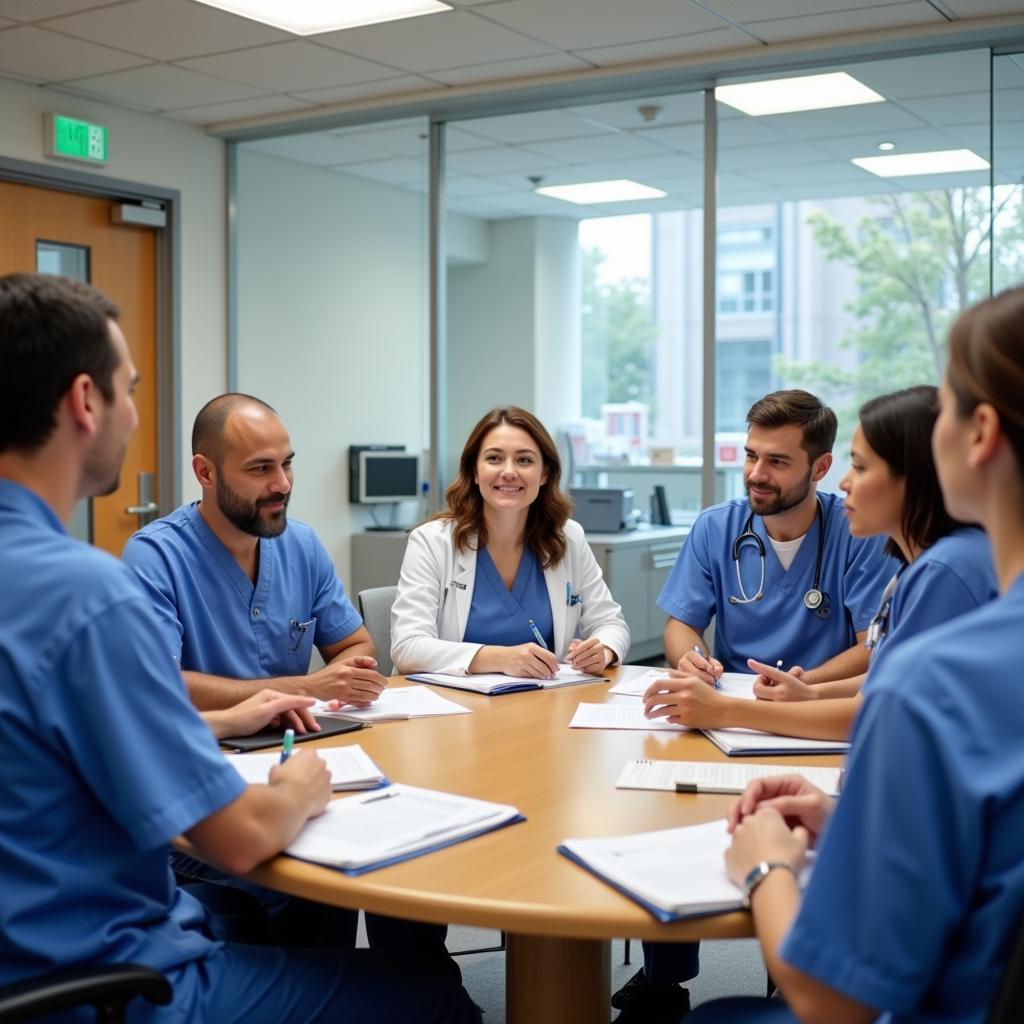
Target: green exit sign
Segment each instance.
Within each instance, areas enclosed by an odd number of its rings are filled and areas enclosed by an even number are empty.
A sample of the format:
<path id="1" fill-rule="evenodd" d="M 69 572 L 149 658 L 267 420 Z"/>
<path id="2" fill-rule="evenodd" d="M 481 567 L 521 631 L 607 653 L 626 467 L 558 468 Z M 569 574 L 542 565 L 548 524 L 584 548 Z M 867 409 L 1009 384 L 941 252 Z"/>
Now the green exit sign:
<path id="1" fill-rule="evenodd" d="M 57 114 L 44 114 L 45 152 L 47 156 L 79 161 L 99 165 L 106 164 L 108 159 L 109 131 L 106 126 L 92 123 Z"/>

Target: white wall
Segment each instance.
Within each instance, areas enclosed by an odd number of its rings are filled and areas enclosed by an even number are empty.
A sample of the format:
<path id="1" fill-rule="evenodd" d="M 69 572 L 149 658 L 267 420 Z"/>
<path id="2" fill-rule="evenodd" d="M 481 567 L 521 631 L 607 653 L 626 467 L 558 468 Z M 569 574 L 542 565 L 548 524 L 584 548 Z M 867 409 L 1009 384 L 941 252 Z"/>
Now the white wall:
<path id="1" fill-rule="evenodd" d="M 208 137 L 199 128 L 8 80 L 0 80 L 0 156 L 124 179 L 134 183 L 176 189 L 181 192 L 180 317 L 182 384 L 178 399 L 182 417 L 181 464 L 186 497 L 192 494 L 189 443 L 192 417 L 201 405 L 211 396 L 223 390 L 226 382 L 225 143 Z M 106 168 L 94 168 L 43 158 L 43 113 L 57 112 L 108 125 L 111 133 L 110 158 Z"/>
<path id="2" fill-rule="evenodd" d="M 239 328 L 239 388 L 273 404 L 287 424 L 297 456 L 291 513 L 316 527 L 344 581 L 350 577 L 349 535 L 372 522 L 367 508 L 348 504 L 347 451 L 349 444 L 392 443 L 418 452 L 427 446 L 427 206 L 423 195 L 242 149 L 238 160 Z M 403 521 L 412 522 L 415 507 L 403 506 Z"/>

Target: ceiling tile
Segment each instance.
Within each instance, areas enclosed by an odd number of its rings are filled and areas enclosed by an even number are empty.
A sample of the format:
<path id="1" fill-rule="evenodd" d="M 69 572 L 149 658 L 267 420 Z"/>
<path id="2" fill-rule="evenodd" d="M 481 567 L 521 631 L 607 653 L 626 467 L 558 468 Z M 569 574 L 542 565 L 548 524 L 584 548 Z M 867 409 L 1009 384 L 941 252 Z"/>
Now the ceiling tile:
<path id="1" fill-rule="evenodd" d="M 330 166 L 363 161 L 379 160 L 388 154 L 350 136 L 341 137 L 325 132 L 298 134 L 247 143 L 246 148 L 299 162 L 322 166 Z"/>
<path id="2" fill-rule="evenodd" d="M 848 65 L 843 68 L 858 80 L 891 100 L 934 95 L 937 87 L 944 92 L 988 91 L 990 58 L 988 49 L 975 49 L 966 51 L 924 55 L 898 59 Z"/>
<path id="3" fill-rule="evenodd" d="M 748 132 L 769 130 L 784 137 L 805 141 L 874 132 L 919 128 L 924 126 L 922 120 L 895 103 L 876 103 L 854 106 L 783 114 L 725 122 L 719 126 L 723 146 L 751 145 L 763 139 L 759 138 L 744 142 Z"/>
<path id="4" fill-rule="evenodd" d="M 550 167 L 557 166 L 557 162 L 543 156 L 512 147 L 498 147 L 491 149 L 475 150 L 449 154 L 447 158 L 447 166 L 453 171 L 466 174 L 498 174 L 514 172 L 522 172 L 524 176 L 533 173 L 543 174 Z"/>
<path id="5" fill-rule="evenodd" d="M 683 0 L 648 0 L 625 3 L 620 0 L 586 0 L 585 5 L 565 3 L 557 4 L 547 0 L 511 0 L 505 3 L 484 9 L 481 13 L 488 18 L 543 40 L 558 48 L 574 51 L 690 34 L 723 27 L 722 20 L 702 8 Z"/>
<path id="6" fill-rule="evenodd" d="M 191 59 L 178 62 L 181 67 L 241 82 L 270 91 L 293 92 L 351 84 L 394 77 L 394 70 L 308 42 L 292 41 L 214 56 Z"/>
<path id="7" fill-rule="evenodd" d="M 744 169 L 755 166 L 759 169 L 769 167 L 786 167 L 795 165 L 820 164 L 827 161 L 830 155 L 817 147 L 807 144 L 786 141 L 785 143 L 735 148 L 724 150 L 719 154 L 719 167 L 740 172 Z M 837 157 L 835 163 L 846 163 Z"/>
<path id="8" fill-rule="evenodd" d="M 878 143 L 885 141 L 891 141 L 897 144 L 896 152 L 914 152 L 955 148 L 951 143 L 951 135 L 929 126 L 916 129 L 902 129 L 894 133 L 878 131 L 819 140 L 815 143 L 815 148 L 839 159 L 851 160 L 855 157 L 878 155 Z"/>
<path id="9" fill-rule="evenodd" d="M 547 110 L 533 112 L 467 120 L 458 122 L 460 126 L 476 134 L 497 142 L 524 143 L 603 133 L 607 130 L 602 126 L 593 124 L 560 110 Z"/>
<path id="10" fill-rule="evenodd" d="M 324 88 L 312 90 L 289 90 L 293 95 L 316 104 L 322 105 L 351 102 L 362 99 L 389 96 L 438 88 L 437 84 L 417 76 L 399 76 L 351 85 Z"/>
<path id="11" fill-rule="evenodd" d="M 847 11 L 853 9 L 890 5 L 894 0 L 771 0 L 770 9 L 773 18 L 787 18 Z M 702 0 L 704 6 L 731 21 L 742 24 L 764 18 L 766 7 L 764 0 Z"/>
<path id="12" fill-rule="evenodd" d="M 703 146 L 704 128 L 703 124 L 689 124 L 683 125 L 638 129 L 634 134 L 640 137 L 656 142 L 663 147 L 681 152 L 689 153 L 702 151 Z"/>
<path id="13" fill-rule="evenodd" d="M 265 115 L 290 112 L 302 109 L 310 109 L 310 105 L 286 96 L 270 95 L 257 98 L 226 103 L 203 105 L 167 111 L 166 116 L 174 120 L 203 125 Z"/>
<path id="14" fill-rule="evenodd" d="M 422 185 L 428 179 L 428 170 L 425 162 L 408 159 L 396 159 L 383 161 L 373 161 L 348 165 L 337 168 L 338 172 L 347 175 L 361 177 L 401 186 Z"/>
<path id="15" fill-rule="evenodd" d="M 600 159 L 606 161 L 636 157 L 650 158 L 666 155 L 664 148 L 646 139 L 625 133 L 610 133 L 602 135 L 531 143 L 530 149 L 555 160 L 575 163 L 583 161 Z"/>
<path id="16" fill-rule="evenodd" d="M 950 95 L 937 95 L 927 98 L 906 99 L 901 101 L 900 105 L 925 121 L 937 126 L 949 124 L 988 124 L 990 117 L 990 96 L 987 90 L 982 93 L 969 93 Z"/>
<path id="17" fill-rule="evenodd" d="M 943 0 L 945 6 L 960 18 L 974 18 L 994 15 L 1011 14 L 1019 14 L 1024 15 L 1024 4 L 1019 0 Z"/>
<path id="18" fill-rule="evenodd" d="M 23 22 L 40 20 L 97 7 L 110 5 L 111 0 L 0 0 L 0 15 Z"/>
<path id="19" fill-rule="evenodd" d="M 253 98 L 259 95 L 258 91 L 247 86 L 214 78 L 181 68 L 167 65 L 151 65 L 146 67 L 95 77 L 83 78 L 72 83 L 78 91 L 130 104 L 139 104 L 158 109 L 176 109 L 208 103 L 217 103 Z"/>
<path id="20" fill-rule="evenodd" d="M 73 79 L 139 66 L 148 63 L 145 59 L 85 41 L 76 40 L 32 26 L 21 26 L 0 32 L 0 72 L 9 71 L 29 76 L 37 80 L 58 81 Z"/>
<path id="21" fill-rule="evenodd" d="M 746 167 L 756 166 L 756 178 L 767 183 L 780 185 L 822 183 L 830 184 L 847 182 L 854 191 L 863 179 L 864 171 L 849 162 L 837 161 L 830 161 L 811 165 L 797 163 L 786 166 L 763 166 L 759 164 L 745 163 Z M 733 169 L 742 172 L 742 167 Z"/>
<path id="22" fill-rule="evenodd" d="M 584 181 L 609 180 L 624 178 L 635 180 L 645 184 L 655 177 L 669 179 L 690 174 L 702 174 L 702 166 L 683 154 L 673 154 L 651 159 L 637 158 L 618 160 L 592 160 L 571 165 L 556 166 L 545 173 L 545 182 L 549 184 L 563 184 Z"/>
<path id="23" fill-rule="evenodd" d="M 46 27 L 71 35 L 114 46 L 160 60 L 170 60 L 239 49 L 289 39 L 290 34 L 202 5 L 179 0 L 136 0 L 130 3 L 48 21 Z"/>
<path id="24" fill-rule="evenodd" d="M 613 102 L 567 107 L 566 111 L 598 125 L 620 129 L 640 129 L 647 130 L 647 126 L 656 127 L 702 121 L 703 115 L 703 99 L 701 93 L 668 94 Z M 654 121 L 646 122 L 637 110 L 643 106 L 655 106 L 661 108 Z"/>
<path id="25" fill-rule="evenodd" d="M 743 47 L 756 47 L 761 44 L 748 34 L 731 26 L 691 34 L 667 36 L 639 42 L 598 47 L 572 48 L 575 54 L 603 67 L 632 62 L 687 56 Z"/>
<path id="26" fill-rule="evenodd" d="M 446 125 L 445 136 L 446 151 L 453 152 L 493 147 L 493 142 L 455 125 Z"/>
<path id="27" fill-rule="evenodd" d="M 455 85 L 511 79 L 524 79 L 532 76 L 569 71 L 588 69 L 594 67 L 589 62 L 567 54 L 555 53 L 542 56 L 474 65 L 466 67 L 432 71 L 428 73 L 429 78 L 450 85 Z"/>
<path id="28" fill-rule="evenodd" d="M 553 47 L 494 23 L 468 11 L 452 11 L 316 36 L 317 41 L 345 52 L 376 60 L 406 71 L 420 71 L 455 67 L 466 64 L 469 57 L 476 64 L 550 53 Z"/>
<path id="29" fill-rule="evenodd" d="M 746 146 L 776 143 L 787 138 L 787 134 L 780 131 L 768 122 L 769 118 L 754 118 L 746 117 L 741 119 L 720 121 L 717 126 L 718 144 L 720 149 L 738 146 Z M 718 104 L 720 110 L 723 104 Z"/>
<path id="30" fill-rule="evenodd" d="M 375 130 L 347 133 L 338 137 L 373 150 L 377 156 L 400 156 L 426 160 L 429 148 L 429 126 L 426 118 L 410 122 L 406 122 L 399 126 L 381 127 Z"/>
<path id="31" fill-rule="evenodd" d="M 457 199 L 476 196 L 495 195 L 504 193 L 508 191 L 507 187 L 500 182 L 488 178 L 468 176 L 464 177 L 452 176 L 447 178 L 445 185 L 446 200 Z"/>
<path id="32" fill-rule="evenodd" d="M 757 37 L 767 43 L 777 43 L 806 38 L 867 31 L 901 26 L 948 23 L 936 8 L 923 0 L 831 13 L 806 15 L 801 17 L 746 22 L 745 27 Z"/>

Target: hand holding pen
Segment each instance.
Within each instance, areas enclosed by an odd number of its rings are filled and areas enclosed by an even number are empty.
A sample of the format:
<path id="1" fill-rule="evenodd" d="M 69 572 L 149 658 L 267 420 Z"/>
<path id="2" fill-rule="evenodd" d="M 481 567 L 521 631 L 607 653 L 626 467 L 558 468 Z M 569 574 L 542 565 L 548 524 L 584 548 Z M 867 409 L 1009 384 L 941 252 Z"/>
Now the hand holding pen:
<path id="1" fill-rule="evenodd" d="M 679 671 L 698 678 L 708 685 L 717 689 L 721 688 L 720 678 L 723 671 L 723 665 L 716 659 L 707 655 L 698 644 L 691 649 L 685 652 L 678 664 Z"/>

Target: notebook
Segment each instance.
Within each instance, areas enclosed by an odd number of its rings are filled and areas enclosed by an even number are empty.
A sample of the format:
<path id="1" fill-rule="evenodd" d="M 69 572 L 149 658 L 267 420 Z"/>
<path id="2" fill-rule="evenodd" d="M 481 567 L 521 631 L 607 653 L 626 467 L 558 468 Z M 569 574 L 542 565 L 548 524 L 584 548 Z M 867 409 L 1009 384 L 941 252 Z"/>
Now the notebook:
<path id="1" fill-rule="evenodd" d="M 351 876 L 363 874 L 470 839 L 490 831 L 525 820 L 515 807 L 406 785 L 394 784 L 370 794 L 333 800 L 321 815 L 311 819 L 284 852 L 296 858 L 338 868 Z"/>
<path id="2" fill-rule="evenodd" d="M 316 752 L 326 763 L 331 775 L 332 789 L 336 791 L 361 790 L 376 788 L 386 784 L 387 780 L 379 768 L 358 743 L 350 746 L 319 748 Z M 241 753 L 227 756 L 228 763 L 250 784 L 262 784 L 267 782 L 271 768 L 279 763 L 279 753 Z"/>
<path id="3" fill-rule="evenodd" d="M 762 756 L 798 754 L 812 755 L 842 754 L 848 751 L 850 744 L 844 741 L 824 740 L 785 736 L 738 728 L 724 729 L 706 729 L 701 731 L 728 756 Z"/>
<path id="4" fill-rule="evenodd" d="M 426 687 L 403 686 L 385 689 L 373 704 L 365 708 L 358 708 L 347 704 L 333 711 L 329 703 L 321 702 L 314 706 L 314 713 L 334 719 L 362 722 L 376 722 L 402 720 L 419 717 L 465 714 L 471 713 L 471 709 L 438 695 Z"/>
<path id="5" fill-rule="evenodd" d="M 550 679 L 539 679 L 511 676 L 499 673 L 467 675 L 463 676 L 438 673 L 418 673 L 407 677 L 417 681 L 490 695 L 558 687 L 596 681 L 603 681 L 604 677 L 579 672 L 570 665 L 564 663 L 559 665 L 556 675 Z"/>

